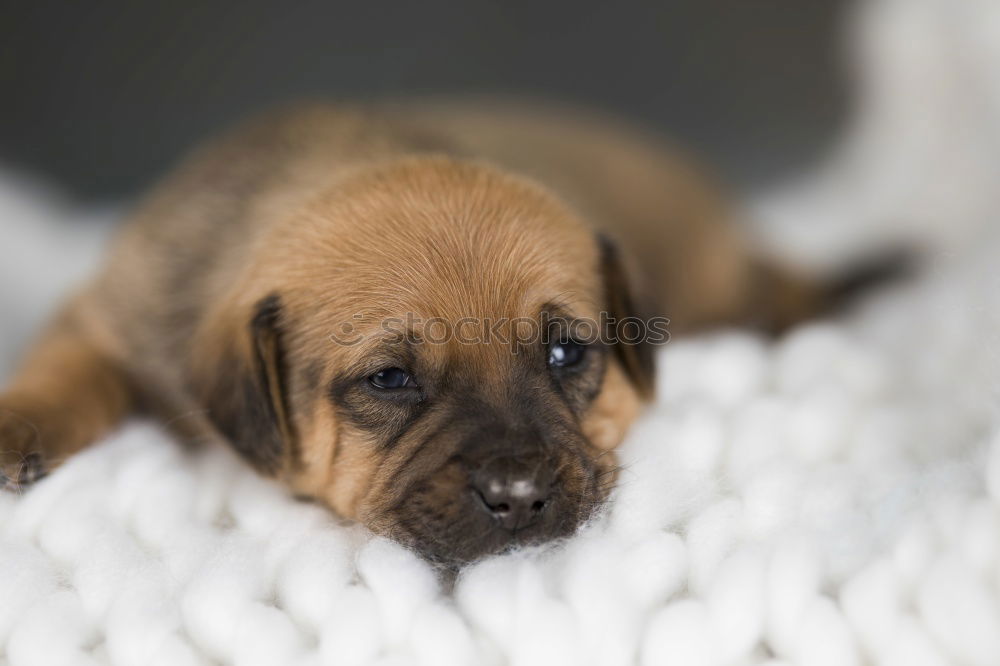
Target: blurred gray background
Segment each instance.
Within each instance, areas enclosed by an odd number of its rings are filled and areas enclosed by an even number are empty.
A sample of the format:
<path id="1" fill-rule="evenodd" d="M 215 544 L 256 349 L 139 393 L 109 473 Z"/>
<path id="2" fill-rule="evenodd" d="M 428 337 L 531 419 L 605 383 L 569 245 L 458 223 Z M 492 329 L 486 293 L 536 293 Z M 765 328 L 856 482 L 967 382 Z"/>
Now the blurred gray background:
<path id="1" fill-rule="evenodd" d="M 129 196 L 145 186 L 197 140 L 253 110 L 301 96 L 366 96 L 429 92 L 522 92 L 589 104 L 630 117 L 665 132 L 706 159 L 738 188 L 770 182 L 812 161 L 829 145 L 845 112 L 844 83 L 837 58 L 838 22 L 843 3 L 836 0 L 665 0 L 642 2 L 545 2 L 540 0 L 388 1 L 149 0 L 133 1 L 4 0 L 0 34 L 0 162 L 47 176 L 86 200 Z"/>

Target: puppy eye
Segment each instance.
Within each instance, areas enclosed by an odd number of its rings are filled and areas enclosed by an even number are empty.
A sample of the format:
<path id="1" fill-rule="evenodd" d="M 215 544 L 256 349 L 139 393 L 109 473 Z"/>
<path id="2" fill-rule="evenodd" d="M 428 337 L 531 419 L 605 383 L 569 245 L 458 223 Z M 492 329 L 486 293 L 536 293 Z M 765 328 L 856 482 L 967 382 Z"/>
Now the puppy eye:
<path id="1" fill-rule="evenodd" d="M 370 376 L 368 379 L 371 384 L 377 388 L 389 390 L 405 388 L 415 386 L 415 383 L 410 375 L 405 371 L 397 367 L 391 367 L 382 369 Z"/>
<path id="2" fill-rule="evenodd" d="M 559 341 L 550 345 L 548 357 L 548 365 L 551 367 L 567 367 L 575 365 L 581 362 L 585 355 L 586 347 L 578 343 L 571 341 Z"/>

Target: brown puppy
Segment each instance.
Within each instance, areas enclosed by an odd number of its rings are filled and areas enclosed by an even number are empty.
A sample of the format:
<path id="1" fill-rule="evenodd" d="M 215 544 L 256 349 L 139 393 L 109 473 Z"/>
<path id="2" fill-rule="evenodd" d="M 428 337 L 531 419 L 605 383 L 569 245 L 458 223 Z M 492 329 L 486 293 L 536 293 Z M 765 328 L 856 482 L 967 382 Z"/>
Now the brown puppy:
<path id="1" fill-rule="evenodd" d="M 70 302 L 35 347 L 0 402 L 0 484 L 21 489 L 139 409 L 151 412 L 187 439 L 225 439 L 262 473 L 444 563 L 461 563 L 509 546 L 569 534 L 605 498 L 614 478 L 615 450 L 652 389 L 651 342 L 666 340 L 661 329 L 640 317 L 667 315 L 674 333 L 719 322 L 752 321 L 777 326 L 807 314 L 815 304 L 812 289 L 755 260 L 729 224 L 726 204 L 696 175 L 642 135 L 574 114 L 472 104 L 414 104 L 376 107 L 304 107 L 255 121 L 203 149 L 155 191 L 125 228 L 103 271 Z M 623 341 L 621 321 L 630 317 L 631 331 Z"/>

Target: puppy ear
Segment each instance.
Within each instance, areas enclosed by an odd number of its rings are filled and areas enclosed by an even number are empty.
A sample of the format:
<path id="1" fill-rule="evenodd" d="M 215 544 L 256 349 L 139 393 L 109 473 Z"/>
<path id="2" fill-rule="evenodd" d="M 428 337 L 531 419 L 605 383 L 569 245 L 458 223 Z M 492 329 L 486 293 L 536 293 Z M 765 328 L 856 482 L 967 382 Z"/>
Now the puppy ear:
<path id="1" fill-rule="evenodd" d="M 240 454 L 262 473 L 276 475 L 286 468 L 286 462 L 291 458 L 294 441 L 287 402 L 285 357 L 281 329 L 282 309 L 280 297 L 273 294 L 256 302 L 248 322 L 230 340 L 217 340 L 217 361 L 194 371 L 202 376 L 200 397 L 212 423 Z"/>
<path id="2" fill-rule="evenodd" d="M 605 290 L 605 309 L 614 322 L 610 322 L 606 337 L 613 342 L 614 353 L 627 375 L 642 397 L 647 399 L 652 397 L 654 384 L 655 365 L 653 344 L 649 327 L 649 309 L 640 307 L 637 302 L 635 289 L 617 244 L 605 234 L 599 234 L 597 238 L 600 251 L 600 270 Z M 665 336 L 665 330 L 658 333 Z"/>

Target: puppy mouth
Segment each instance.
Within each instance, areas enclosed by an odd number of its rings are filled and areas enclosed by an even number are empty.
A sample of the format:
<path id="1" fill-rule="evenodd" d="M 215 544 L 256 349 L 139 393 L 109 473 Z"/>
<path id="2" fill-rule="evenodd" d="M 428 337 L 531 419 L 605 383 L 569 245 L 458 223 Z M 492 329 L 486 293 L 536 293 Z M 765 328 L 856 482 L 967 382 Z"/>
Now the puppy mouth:
<path id="1" fill-rule="evenodd" d="M 402 533 L 397 532 L 395 536 L 396 540 L 412 548 L 422 557 L 429 562 L 449 568 L 459 568 L 491 556 L 504 554 L 526 547 L 537 546 L 571 536 L 579 525 L 576 521 L 566 520 L 562 529 L 555 531 L 542 531 L 533 525 L 513 531 L 503 531 L 489 525 L 477 533 L 472 533 L 456 538 L 443 537 L 429 530 L 406 530 Z"/>
<path id="2" fill-rule="evenodd" d="M 525 519 L 511 521 L 508 516 L 498 515 L 488 498 L 484 498 L 479 490 L 470 486 L 452 503 L 451 511 L 430 509 L 426 515 L 418 515 L 411 512 L 399 511 L 392 517 L 388 536 L 413 549 L 427 561 L 448 568 L 459 568 L 490 556 L 507 553 L 521 548 L 541 545 L 570 537 L 603 506 L 608 494 L 601 492 L 595 475 L 591 475 L 595 480 L 583 493 L 569 493 L 560 487 L 537 509 L 537 513 Z"/>

